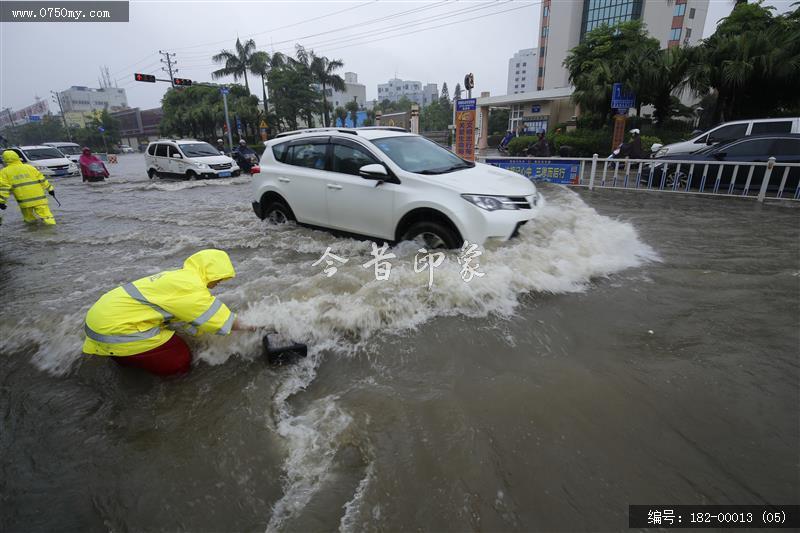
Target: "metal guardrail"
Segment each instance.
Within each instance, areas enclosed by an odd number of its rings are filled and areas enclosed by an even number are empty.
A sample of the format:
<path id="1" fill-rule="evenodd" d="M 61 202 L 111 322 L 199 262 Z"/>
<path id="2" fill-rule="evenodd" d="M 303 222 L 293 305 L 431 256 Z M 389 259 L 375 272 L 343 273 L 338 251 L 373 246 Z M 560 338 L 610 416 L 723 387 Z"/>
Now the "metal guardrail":
<path id="1" fill-rule="evenodd" d="M 750 198 L 754 198 L 761 202 L 765 200 L 800 200 L 800 163 L 777 163 L 773 156 L 766 162 L 743 162 L 649 159 L 603 159 L 596 154 L 591 158 L 564 158 L 560 157 L 538 158 L 492 157 L 487 159 L 527 162 L 562 164 L 580 165 L 577 174 L 567 185 L 577 187 L 622 189 Z"/>

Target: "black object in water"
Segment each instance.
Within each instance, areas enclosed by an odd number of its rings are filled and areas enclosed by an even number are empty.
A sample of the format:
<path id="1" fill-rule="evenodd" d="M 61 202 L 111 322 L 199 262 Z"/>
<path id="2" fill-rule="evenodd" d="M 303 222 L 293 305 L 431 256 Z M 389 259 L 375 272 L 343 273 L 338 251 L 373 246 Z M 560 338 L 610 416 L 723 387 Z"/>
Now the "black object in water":
<path id="1" fill-rule="evenodd" d="M 295 343 L 285 346 L 278 347 L 270 345 L 269 336 L 268 334 L 263 337 L 262 341 L 265 354 L 270 364 L 279 366 L 296 362 L 300 358 L 307 356 L 307 347 L 305 344 Z"/>

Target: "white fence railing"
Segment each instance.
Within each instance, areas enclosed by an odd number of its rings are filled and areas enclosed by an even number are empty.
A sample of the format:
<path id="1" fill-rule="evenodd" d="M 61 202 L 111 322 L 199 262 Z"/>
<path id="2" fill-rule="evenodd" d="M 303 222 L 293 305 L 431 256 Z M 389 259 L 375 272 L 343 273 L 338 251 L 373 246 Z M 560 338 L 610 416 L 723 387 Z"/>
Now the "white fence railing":
<path id="1" fill-rule="evenodd" d="M 566 158 L 496 157 L 482 158 L 487 163 L 518 172 L 535 181 L 549 181 L 578 187 L 599 188 L 611 188 L 751 198 L 762 202 L 766 199 L 787 200 L 800 200 L 800 163 L 776 163 L 774 156 L 767 162 L 745 162 L 649 159 L 609 159 L 599 158 L 596 153 L 593 158 Z"/>

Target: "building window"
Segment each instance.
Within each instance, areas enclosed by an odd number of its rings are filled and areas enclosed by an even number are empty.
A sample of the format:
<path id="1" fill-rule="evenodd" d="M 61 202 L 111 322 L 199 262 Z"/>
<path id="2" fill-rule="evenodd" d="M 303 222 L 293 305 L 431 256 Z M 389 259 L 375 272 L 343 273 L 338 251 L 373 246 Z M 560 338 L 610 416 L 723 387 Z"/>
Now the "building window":
<path id="1" fill-rule="evenodd" d="M 673 16 L 683 16 L 685 13 L 686 9 L 686 5 L 685 3 L 683 4 L 676 4 L 674 9 Z"/>
<path id="2" fill-rule="evenodd" d="M 516 77 L 514 81 L 518 82 L 519 80 L 518 76 L 517 79 Z"/>
<path id="3" fill-rule="evenodd" d="M 680 40 L 681 32 L 682 28 L 672 28 L 670 36 L 670 40 L 676 41 L 675 40 Z"/>
<path id="4" fill-rule="evenodd" d="M 523 84 L 525 83 L 521 84 L 521 88 L 525 88 L 525 84 Z"/>
<path id="5" fill-rule="evenodd" d="M 641 19 L 643 0 L 584 0 L 584 5 L 582 25 L 582 29 L 580 37 L 582 39 L 586 33 L 603 25 L 613 26 L 625 21 Z"/>
<path id="6" fill-rule="evenodd" d="M 538 76 L 540 77 L 544 76 L 544 67 L 539 67 Z"/>
<path id="7" fill-rule="evenodd" d="M 544 6 L 543 11 L 543 17 L 548 17 L 549 15 L 549 6 Z"/>
<path id="8" fill-rule="evenodd" d="M 515 89 L 518 88 L 518 85 L 515 85 L 514 87 Z"/>
<path id="9" fill-rule="evenodd" d="M 540 50 L 540 56 L 543 57 L 545 56 L 546 51 L 546 47 L 541 47 Z"/>
<path id="10" fill-rule="evenodd" d="M 694 8 L 690 8 L 689 13 L 689 19 L 694 19 L 696 11 L 696 9 Z"/>
<path id="11" fill-rule="evenodd" d="M 690 39 L 691 35 L 691 28 L 686 28 L 685 34 L 685 38 L 686 40 Z"/>
<path id="12" fill-rule="evenodd" d="M 522 65 L 524 68 L 526 66 L 526 62 L 523 62 Z"/>
<path id="13" fill-rule="evenodd" d="M 549 33 L 549 28 L 550 27 L 546 26 L 542 28 L 541 36 L 543 37 L 547 37 Z"/>
<path id="14" fill-rule="evenodd" d="M 522 73 L 523 75 L 526 74 L 526 70 L 523 70 Z"/>

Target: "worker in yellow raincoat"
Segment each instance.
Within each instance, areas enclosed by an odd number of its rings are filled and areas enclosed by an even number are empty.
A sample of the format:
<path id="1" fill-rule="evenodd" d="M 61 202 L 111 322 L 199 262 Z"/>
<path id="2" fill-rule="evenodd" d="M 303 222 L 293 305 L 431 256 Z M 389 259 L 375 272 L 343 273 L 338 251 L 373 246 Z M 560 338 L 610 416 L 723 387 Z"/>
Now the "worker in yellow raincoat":
<path id="1" fill-rule="evenodd" d="M 208 291 L 220 282 L 235 277 L 235 271 L 227 252 L 215 249 L 206 249 L 192 255 L 185 261 L 182 269 L 166 271 L 125 284 L 106 293 L 88 310 L 85 323 L 86 338 L 83 347 L 83 353 L 110 357 L 120 365 L 138 367 L 158 375 L 170 375 L 188 372 L 192 358 L 189 346 L 172 330 L 179 329 L 191 335 L 210 334 L 227 335 L 233 330 L 254 330 L 255 328 L 241 325 L 229 308 Z"/>
<path id="2" fill-rule="evenodd" d="M 12 150 L 7 150 L 2 152 L 2 159 L 5 166 L 0 172 L 0 209 L 5 209 L 7 199 L 12 192 L 22 212 L 24 221 L 28 223 L 35 222 L 39 218 L 47 225 L 55 225 L 56 221 L 49 207 L 46 192 L 54 197 L 54 188 L 40 172 L 33 166 L 22 163 L 18 154 Z"/>

